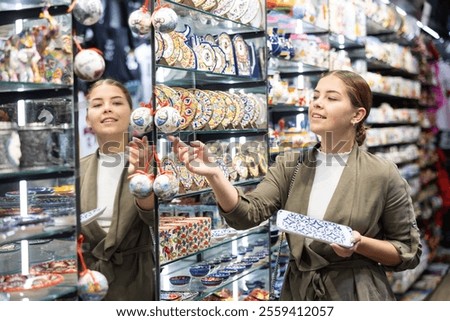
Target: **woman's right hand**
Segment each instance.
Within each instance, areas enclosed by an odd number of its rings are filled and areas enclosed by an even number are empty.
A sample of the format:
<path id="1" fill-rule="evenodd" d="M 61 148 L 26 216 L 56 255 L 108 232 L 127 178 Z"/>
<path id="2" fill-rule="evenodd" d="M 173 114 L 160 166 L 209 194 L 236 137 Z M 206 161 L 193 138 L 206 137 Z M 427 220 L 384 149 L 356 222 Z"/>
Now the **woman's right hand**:
<path id="1" fill-rule="evenodd" d="M 209 153 L 206 145 L 199 141 L 192 141 L 189 146 L 178 138 L 170 135 L 166 137 L 173 143 L 173 150 L 179 161 L 184 163 L 186 167 L 190 172 L 204 176 L 208 177 L 220 173 L 220 169 L 216 161 L 214 156 Z"/>

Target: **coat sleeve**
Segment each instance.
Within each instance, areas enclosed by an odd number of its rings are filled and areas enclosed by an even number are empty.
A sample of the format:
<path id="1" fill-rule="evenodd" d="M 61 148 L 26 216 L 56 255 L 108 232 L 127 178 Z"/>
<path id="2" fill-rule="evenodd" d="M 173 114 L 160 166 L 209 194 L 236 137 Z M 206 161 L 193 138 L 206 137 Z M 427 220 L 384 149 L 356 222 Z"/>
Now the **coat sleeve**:
<path id="1" fill-rule="evenodd" d="M 270 167 L 267 174 L 254 190 L 245 194 L 241 188 L 237 188 L 239 196 L 239 201 L 235 208 L 229 212 L 225 212 L 219 208 L 221 214 L 230 226 L 237 229 L 247 229 L 256 226 L 260 224 L 269 218 L 279 209 L 283 206 L 286 200 L 290 181 L 295 164 L 292 160 L 296 157 L 291 154 L 288 156 L 278 156 L 274 165 Z"/>
<path id="2" fill-rule="evenodd" d="M 386 204 L 381 221 L 383 227 L 385 240 L 389 241 L 397 250 L 401 258 L 401 263 L 394 267 L 386 267 L 387 270 L 400 271 L 414 268 L 419 264 L 422 251 L 420 240 L 420 234 L 416 220 L 412 201 L 410 195 L 410 189 L 408 184 L 401 176 L 396 166 L 392 164 L 389 170 L 389 177 Z"/>

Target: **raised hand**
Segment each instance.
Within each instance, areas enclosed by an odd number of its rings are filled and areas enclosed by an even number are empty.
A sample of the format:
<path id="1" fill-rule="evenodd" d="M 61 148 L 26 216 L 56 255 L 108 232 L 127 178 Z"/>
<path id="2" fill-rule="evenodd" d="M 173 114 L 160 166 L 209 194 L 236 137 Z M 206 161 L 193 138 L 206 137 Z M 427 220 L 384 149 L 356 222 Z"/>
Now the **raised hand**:
<path id="1" fill-rule="evenodd" d="M 133 174 L 137 170 L 143 171 L 147 169 L 149 163 L 152 159 L 152 150 L 148 144 L 148 138 L 145 136 L 141 139 L 134 137 L 128 144 L 127 148 L 129 164 L 128 170 L 128 174 Z"/>

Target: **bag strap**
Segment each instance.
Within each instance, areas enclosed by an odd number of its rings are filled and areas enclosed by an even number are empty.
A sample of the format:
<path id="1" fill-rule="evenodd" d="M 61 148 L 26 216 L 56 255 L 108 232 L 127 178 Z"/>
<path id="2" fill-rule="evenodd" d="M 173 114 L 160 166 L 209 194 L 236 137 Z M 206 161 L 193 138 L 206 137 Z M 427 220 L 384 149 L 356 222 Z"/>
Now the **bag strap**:
<path id="1" fill-rule="evenodd" d="M 270 300 L 276 300 L 279 299 L 275 297 L 275 291 L 274 289 L 277 276 L 279 268 L 279 259 L 285 233 L 281 232 L 279 241 L 278 250 L 277 254 L 273 273 L 271 283 L 270 296 Z M 288 197 L 290 196 L 294 183 L 296 177 L 303 162 L 304 162 L 304 158 L 305 150 L 301 149 L 300 154 L 293 173 L 291 177 L 290 183 L 288 191 Z"/>

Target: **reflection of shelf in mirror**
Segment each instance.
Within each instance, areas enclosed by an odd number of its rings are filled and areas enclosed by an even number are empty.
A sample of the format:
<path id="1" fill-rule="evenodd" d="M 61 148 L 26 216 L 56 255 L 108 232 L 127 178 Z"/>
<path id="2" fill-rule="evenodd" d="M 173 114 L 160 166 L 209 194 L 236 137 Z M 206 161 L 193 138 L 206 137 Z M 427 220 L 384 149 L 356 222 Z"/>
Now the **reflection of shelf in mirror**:
<path id="1" fill-rule="evenodd" d="M 39 289 L 14 292 L 9 293 L 10 295 L 10 301 L 50 301 L 54 300 L 59 299 L 64 296 L 73 296 L 72 300 L 77 297 L 77 274 L 71 275 L 63 275 L 65 279 L 63 282 L 57 285 L 45 288 Z"/>
<path id="2" fill-rule="evenodd" d="M 178 16 L 178 26 L 184 27 L 185 25 L 189 25 L 193 30 L 194 33 L 203 34 L 207 31 L 207 33 L 215 35 L 219 34 L 225 31 L 229 34 L 240 33 L 257 32 L 263 30 L 264 26 L 255 28 L 255 27 L 232 20 L 225 17 L 215 15 L 210 12 L 204 11 L 197 8 L 173 1 L 164 1 L 160 4 L 167 5 L 174 10 Z"/>
<path id="3" fill-rule="evenodd" d="M 256 82 L 255 87 L 260 86 L 264 79 L 260 78 L 256 78 L 249 76 L 228 75 L 215 73 L 199 70 L 191 70 L 159 64 L 157 64 L 156 81 L 159 83 L 163 83 L 168 86 L 182 86 L 187 88 L 196 86 L 197 87 L 204 85 L 213 85 L 217 87 L 226 86 L 231 86 L 239 84 L 252 84 Z"/>
<path id="4" fill-rule="evenodd" d="M 30 1 L 32 0 L 23 1 L 19 5 L 17 0 L 2 0 L 0 3 L 0 16 L 1 24 L 3 25 L 15 23 L 16 20 L 21 19 L 39 19 L 39 15 L 43 8 L 49 5 L 44 1 Z M 71 1 L 65 0 L 57 1 L 53 0 L 48 9 L 51 16 L 67 14 L 68 6 Z M 23 2 L 28 2 L 25 5 Z"/>
<path id="5" fill-rule="evenodd" d="M 53 237 L 59 235 L 63 235 L 72 236 L 75 231 L 75 226 L 50 226 L 43 224 L 37 224 L 33 225 L 22 226 L 21 228 L 14 229 L 5 233 L 0 233 L 0 245 L 14 242 L 27 239 L 29 240 L 36 239 L 48 238 Z"/>
<path id="6" fill-rule="evenodd" d="M 269 70 L 267 74 L 272 75 L 278 72 L 282 74 L 297 74 L 320 73 L 325 72 L 329 69 L 326 67 L 316 66 L 304 63 L 294 60 L 288 60 L 280 58 L 274 57 L 269 57 Z"/>
<path id="7" fill-rule="evenodd" d="M 19 169 L 15 172 L 10 171 L 6 172 L 0 172 L 0 180 L 10 180 L 12 179 L 16 181 L 23 180 L 43 179 L 52 178 L 59 177 L 57 178 L 69 177 L 73 177 L 75 171 L 74 167 L 60 166 L 56 166 L 52 167 L 43 167 L 39 168 Z"/>
<path id="8" fill-rule="evenodd" d="M 295 18 L 291 15 L 281 11 L 277 10 L 270 10 L 267 14 L 267 28 L 275 28 L 282 29 L 285 33 L 304 34 L 317 34 L 326 33 L 329 31 L 326 29 L 307 22 L 303 20 Z"/>

